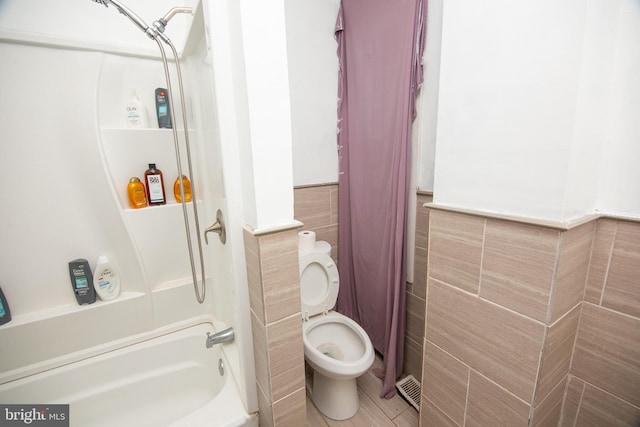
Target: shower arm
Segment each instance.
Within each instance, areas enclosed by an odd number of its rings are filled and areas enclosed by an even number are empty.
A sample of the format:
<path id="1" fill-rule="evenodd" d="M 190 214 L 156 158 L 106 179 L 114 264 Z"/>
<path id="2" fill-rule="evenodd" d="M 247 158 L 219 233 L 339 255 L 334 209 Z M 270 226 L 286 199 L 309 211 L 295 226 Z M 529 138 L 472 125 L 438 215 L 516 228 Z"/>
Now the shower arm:
<path id="1" fill-rule="evenodd" d="M 168 11 L 164 17 L 154 21 L 153 26 L 158 35 L 162 38 L 165 43 L 170 44 L 169 38 L 164 37 L 164 31 L 168 23 L 176 14 L 181 13 L 193 14 L 193 9 L 186 7 L 175 7 Z"/>

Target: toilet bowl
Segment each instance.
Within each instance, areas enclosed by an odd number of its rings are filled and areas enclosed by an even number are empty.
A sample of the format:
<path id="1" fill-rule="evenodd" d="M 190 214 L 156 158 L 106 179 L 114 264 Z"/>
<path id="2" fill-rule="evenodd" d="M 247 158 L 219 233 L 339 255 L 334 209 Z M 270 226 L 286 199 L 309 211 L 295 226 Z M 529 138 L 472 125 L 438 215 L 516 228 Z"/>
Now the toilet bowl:
<path id="1" fill-rule="evenodd" d="M 306 385 L 315 405 L 325 416 L 337 420 L 344 420 L 352 417 L 359 410 L 359 400 L 356 379 L 370 368 L 374 360 L 374 352 L 372 344 L 365 330 L 353 320 L 333 310 L 336 302 L 339 288 L 339 278 L 336 265 L 327 253 L 318 250 L 299 254 L 301 295 L 303 326 L 303 338 L 305 359 L 314 371 L 313 380 Z"/>

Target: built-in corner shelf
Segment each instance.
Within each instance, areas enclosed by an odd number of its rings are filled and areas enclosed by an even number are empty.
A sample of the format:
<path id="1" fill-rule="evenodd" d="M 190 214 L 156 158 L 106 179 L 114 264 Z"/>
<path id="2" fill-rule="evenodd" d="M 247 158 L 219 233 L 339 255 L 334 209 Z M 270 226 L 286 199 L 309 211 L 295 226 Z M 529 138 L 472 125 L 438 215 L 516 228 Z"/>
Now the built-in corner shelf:
<path id="1" fill-rule="evenodd" d="M 166 209 L 173 209 L 177 208 L 182 210 L 182 203 L 173 200 L 173 182 L 169 184 L 171 184 L 171 192 L 167 196 L 168 200 L 166 204 L 162 205 L 158 205 L 148 206 L 141 208 L 136 209 L 130 208 L 131 207 L 122 209 L 125 216 L 132 215 L 141 215 L 152 214 L 153 210 Z M 186 205 L 187 208 L 190 212 L 192 209 L 192 202 L 187 202 Z M 202 204 L 202 200 L 198 199 L 200 200 L 196 200 L 197 206 L 198 210 Z M 167 185 L 166 181 L 164 185 Z"/>
<path id="2" fill-rule="evenodd" d="M 137 209 L 127 208 L 122 210 L 124 217 L 128 219 L 135 220 L 137 217 L 137 221 L 146 222 L 154 222 L 154 217 L 163 216 L 162 220 L 170 220 L 166 215 L 175 216 L 181 225 L 183 221 L 183 213 L 182 204 L 174 201 L 169 201 L 166 205 L 149 206 Z M 193 202 L 187 202 L 186 206 L 188 214 L 191 215 L 193 211 Z M 196 203 L 197 204 L 196 208 L 200 210 L 203 204 L 202 200 L 197 200 Z M 166 197 L 173 198 L 173 191 L 171 194 Z M 151 224 L 151 228 L 155 226 L 155 224 Z M 158 226 L 162 226 L 162 224 L 157 224 Z M 170 186 L 173 187 L 173 182 Z"/>
<path id="3" fill-rule="evenodd" d="M 102 127 L 101 132 L 101 141 L 105 170 L 112 184 L 128 231 L 135 245 L 151 290 L 160 284 L 191 276 L 185 233 L 185 223 L 182 204 L 176 202 L 173 192 L 174 182 L 179 176 L 176 158 L 173 129 L 135 129 L 115 127 Z M 144 182 L 144 174 L 151 162 L 163 173 L 166 204 L 135 209 L 130 209 L 127 193 L 127 185 L 133 176 Z M 182 172 L 198 187 L 198 177 L 189 177 L 184 130 L 177 128 L 177 132 L 181 157 Z M 186 204 L 191 240 L 196 241 L 193 201 Z M 195 200 L 198 210 L 202 211 L 204 203 L 200 200 Z M 189 139 L 195 138 L 194 132 L 189 130 Z"/>
<path id="4" fill-rule="evenodd" d="M 83 311 L 99 309 L 108 305 L 115 304 L 119 302 L 141 298 L 146 294 L 142 292 L 123 292 L 116 298 L 109 301 L 102 301 L 97 297 L 95 303 L 86 305 L 70 304 L 45 309 L 28 313 L 15 315 L 10 322 L 4 325 L 0 326 L 3 329 L 7 329 L 41 321 L 53 318 L 72 314 Z M 69 293 L 73 292 L 70 288 Z"/>
<path id="5" fill-rule="evenodd" d="M 95 303 L 87 305 L 68 304 L 63 306 L 54 307 L 15 316 L 10 322 L 0 327 L 3 343 L 11 341 L 12 345 L 3 350 L 3 356 L 0 361 L 0 384 L 9 381 L 69 363 L 70 359 L 79 360 L 90 356 L 94 348 L 144 331 L 151 326 L 151 299 L 148 293 L 141 292 L 123 292 L 112 301 L 102 301 L 98 299 Z M 69 293 L 73 292 L 69 285 Z"/>
<path id="6" fill-rule="evenodd" d="M 122 210 L 129 209 L 127 194 L 127 185 L 131 177 L 137 177 L 143 180 L 144 174 L 150 163 L 155 163 L 157 168 L 162 171 L 168 203 L 175 202 L 173 198 L 173 183 L 178 176 L 173 129 L 140 129 L 118 128 L 101 128 L 101 138 L 106 167 Z M 182 161 L 183 174 L 188 175 L 188 166 L 186 160 L 186 148 L 184 142 L 184 133 L 182 129 L 177 129 Z M 193 131 L 189 131 L 190 139 Z M 188 177 L 193 181 L 195 177 Z"/>

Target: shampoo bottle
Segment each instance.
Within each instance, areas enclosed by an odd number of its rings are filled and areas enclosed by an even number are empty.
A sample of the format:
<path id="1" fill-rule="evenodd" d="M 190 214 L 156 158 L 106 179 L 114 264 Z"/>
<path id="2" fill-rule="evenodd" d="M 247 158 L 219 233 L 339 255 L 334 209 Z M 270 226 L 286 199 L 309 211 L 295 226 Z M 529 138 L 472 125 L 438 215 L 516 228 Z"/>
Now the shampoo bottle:
<path id="1" fill-rule="evenodd" d="M 192 201 L 192 195 L 191 184 L 188 178 L 184 175 L 182 175 L 182 182 L 184 194 L 184 201 L 187 203 Z M 176 178 L 174 185 L 174 194 L 175 198 L 178 203 L 182 203 L 181 191 L 180 186 L 180 178 Z"/>
<path id="2" fill-rule="evenodd" d="M 0 325 L 4 324 L 10 321 L 11 319 L 11 314 L 9 306 L 7 301 L 3 293 L 1 287 L 0 289 Z"/>
<path id="3" fill-rule="evenodd" d="M 148 121 L 146 108 L 144 106 L 139 100 L 135 90 L 132 90 L 131 99 L 127 102 L 126 107 L 126 119 L 127 127 L 132 128 L 148 128 Z"/>
<path id="4" fill-rule="evenodd" d="M 100 255 L 97 261 L 93 281 L 96 293 L 104 301 L 112 300 L 119 296 L 120 292 L 120 278 L 118 272 L 105 255 Z"/>
<path id="5" fill-rule="evenodd" d="M 161 88 L 156 88 L 155 93 L 156 111 L 158 122 L 158 127 L 162 129 L 163 128 L 172 128 L 171 114 L 168 93 L 167 89 Z"/>
<path id="6" fill-rule="evenodd" d="M 79 305 L 93 304 L 97 298 L 93 284 L 93 276 L 88 261 L 85 259 L 79 258 L 68 263 L 70 277 L 75 296 Z"/>
<path id="7" fill-rule="evenodd" d="M 132 177 L 129 182 L 127 187 L 129 204 L 132 209 L 136 209 L 148 206 L 147 205 L 147 200 L 145 188 L 143 183 L 136 177 Z"/>
<path id="8" fill-rule="evenodd" d="M 156 168 L 156 164 L 150 162 L 149 168 L 145 173 L 146 188 L 148 204 L 151 205 L 162 205 L 166 204 L 166 200 L 164 187 L 163 176 L 162 172 Z"/>

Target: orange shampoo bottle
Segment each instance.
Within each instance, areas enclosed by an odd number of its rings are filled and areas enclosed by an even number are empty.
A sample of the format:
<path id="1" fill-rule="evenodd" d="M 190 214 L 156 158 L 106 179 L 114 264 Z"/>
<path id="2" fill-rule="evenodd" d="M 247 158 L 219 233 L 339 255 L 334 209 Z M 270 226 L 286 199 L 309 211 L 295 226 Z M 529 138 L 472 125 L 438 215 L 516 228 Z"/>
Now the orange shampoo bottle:
<path id="1" fill-rule="evenodd" d="M 191 184 L 188 178 L 184 175 L 182 175 L 182 182 L 184 190 L 184 201 L 187 203 L 192 201 L 192 195 Z M 176 178 L 174 185 L 174 194 L 175 198 L 178 203 L 182 203 L 182 199 L 180 185 L 180 178 Z"/>
<path id="2" fill-rule="evenodd" d="M 147 206 L 147 200 L 145 188 L 143 183 L 136 177 L 132 177 L 129 182 L 127 187 L 129 203 L 130 207 L 134 209 L 142 208 Z"/>

